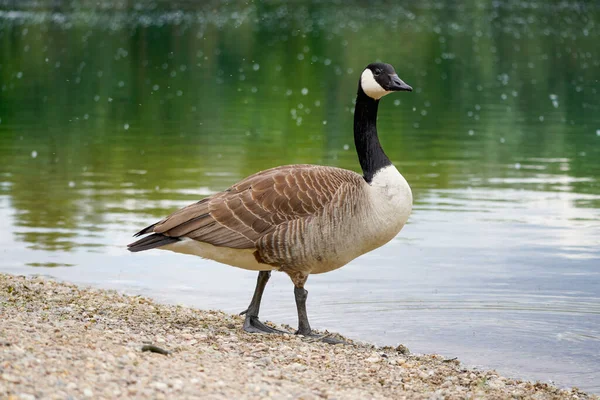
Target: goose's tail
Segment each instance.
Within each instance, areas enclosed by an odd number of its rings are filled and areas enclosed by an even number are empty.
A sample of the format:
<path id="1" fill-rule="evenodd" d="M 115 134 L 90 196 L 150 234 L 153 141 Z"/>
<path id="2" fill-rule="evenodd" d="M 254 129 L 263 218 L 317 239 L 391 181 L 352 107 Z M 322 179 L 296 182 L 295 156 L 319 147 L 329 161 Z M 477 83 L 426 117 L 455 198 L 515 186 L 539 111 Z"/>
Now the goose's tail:
<path id="1" fill-rule="evenodd" d="M 151 249 L 163 246 L 179 241 L 180 239 L 176 237 L 172 237 L 166 236 L 162 234 L 155 233 L 140 239 L 135 242 L 128 245 L 127 247 L 129 251 L 133 252 L 137 252 Z"/>

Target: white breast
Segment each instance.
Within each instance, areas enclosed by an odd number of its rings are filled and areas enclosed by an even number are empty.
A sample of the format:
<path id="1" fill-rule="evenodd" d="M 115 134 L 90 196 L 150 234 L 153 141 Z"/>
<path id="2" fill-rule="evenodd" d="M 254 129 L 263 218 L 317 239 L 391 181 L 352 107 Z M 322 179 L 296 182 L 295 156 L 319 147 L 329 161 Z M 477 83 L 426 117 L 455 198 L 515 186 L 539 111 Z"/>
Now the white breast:
<path id="1" fill-rule="evenodd" d="M 393 165 L 391 165 L 382 169 L 375 174 L 373 178 L 369 189 L 371 206 L 371 219 L 372 225 L 370 229 L 374 237 L 376 247 L 383 245 L 393 238 L 402 228 L 407 221 L 412 209 L 412 193 L 410 187 L 405 179 Z"/>

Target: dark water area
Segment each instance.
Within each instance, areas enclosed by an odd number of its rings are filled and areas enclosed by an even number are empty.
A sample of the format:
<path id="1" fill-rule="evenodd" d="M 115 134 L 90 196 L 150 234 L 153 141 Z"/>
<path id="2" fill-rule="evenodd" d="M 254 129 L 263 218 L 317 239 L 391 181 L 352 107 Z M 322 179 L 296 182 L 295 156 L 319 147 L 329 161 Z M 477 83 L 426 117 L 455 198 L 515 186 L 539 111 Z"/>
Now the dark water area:
<path id="1" fill-rule="evenodd" d="M 381 101 L 378 124 L 382 145 L 414 190 L 414 210 L 407 226 L 392 242 L 336 271 L 308 278 L 310 324 L 383 345 L 405 344 L 414 352 L 456 356 L 468 366 L 495 368 L 505 375 L 547 381 L 600 393 L 600 30 L 600 3 L 589 1 L 423 1 L 392 2 L 213 2 L 100 1 L 0 2 L 0 272 L 47 275 L 70 281 L 150 296 L 163 301 L 238 312 L 248 306 L 256 274 L 192 257 L 157 251 L 129 254 L 125 248 L 133 233 L 176 209 L 225 188 L 251 173 L 281 164 L 314 163 L 359 170 L 352 137 L 353 106 L 359 74 L 370 61 L 390 62 L 415 92 L 390 95 Z M 267 289 L 261 313 L 266 320 L 297 324 L 292 286 L 287 276 L 275 273 Z"/>

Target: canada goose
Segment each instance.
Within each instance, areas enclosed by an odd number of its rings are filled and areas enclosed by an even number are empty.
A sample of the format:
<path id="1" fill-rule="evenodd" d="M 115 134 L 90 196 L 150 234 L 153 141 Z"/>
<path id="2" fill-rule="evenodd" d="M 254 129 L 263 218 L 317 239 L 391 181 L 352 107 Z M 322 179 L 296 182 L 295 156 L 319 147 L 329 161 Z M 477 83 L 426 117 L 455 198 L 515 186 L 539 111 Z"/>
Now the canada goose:
<path id="1" fill-rule="evenodd" d="M 391 64 L 373 63 L 364 68 L 359 81 L 354 116 L 354 140 L 363 175 L 347 170 L 333 167 L 313 165 L 290 165 L 277 167 L 256 173 L 225 190 L 179 210 L 164 219 L 141 230 L 135 236 L 151 234 L 129 245 L 128 249 L 133 252 L 157 248 L 195 255 L 240 268 L 259 271 L 255 292 L 245 315 L 243 330 L 267 333 L 281 332 L 263 324 L 258 318 L 262 294 L 269 279 L 271 269 L 287 273 L 293 282 L 298 315 L 298 334 L 312 336 L 306 310 L 307 291 L 303 288 L 309 275 L 327 272 L 341 267 L 357 257 L 383 245 L 392 239 L 406 223 L 412 208 L 412 194 L 408 183 L 392 164 L 380 145 L 376 128 L 376 122 L 379 99 L 393 91 L 412 91 L 411 87 L 400 79 Z"/>

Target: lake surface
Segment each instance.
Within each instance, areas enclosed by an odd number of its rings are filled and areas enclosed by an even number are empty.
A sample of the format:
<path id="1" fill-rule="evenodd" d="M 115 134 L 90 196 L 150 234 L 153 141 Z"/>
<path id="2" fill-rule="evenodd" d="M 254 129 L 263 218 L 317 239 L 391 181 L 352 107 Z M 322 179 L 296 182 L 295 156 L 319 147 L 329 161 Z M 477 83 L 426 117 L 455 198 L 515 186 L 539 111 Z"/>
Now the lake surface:
<path id="1" fill-rule="evenodd" d="M 150 296 L 162 301 L 237 312 L 247 308 L 257 274 L 193 257 L 158 251 L 129 254 L 125 248 L 133 233 L 178 208 L 223 189 L 255 171 L 282 164 L 317 163 L 359 170 L 352 137 L 353 104 L 359 73 L 375 59 L 391 63 L 415 92 L 390 95 L 382 100 L 378 125 L 384 149 L 414 189 L 414 210 L 407 226 L 392 242 L 334 272 L 308 278 L 308 310 L 312 326 L 384 345 L 405 344 L 414 352 L 456 356 L 468 366 L 497 369 L 503 374 L 600 392 L 600 4 L 586 1 L 467 1 L 463 4 L 425 0 L 366 5 L 362 2 L 264 2 L 214 1 L 210 3 L 137 1 L 123 2 L 19 2 L 18 8 L 0 8 L 0 258 L 0 272 L 49 275 L 64 280 Z M 263 319 L 297 325 L 292 285 L 286 274 L 273 274 L 260 312 Z"/>

